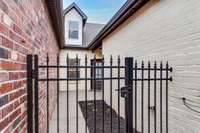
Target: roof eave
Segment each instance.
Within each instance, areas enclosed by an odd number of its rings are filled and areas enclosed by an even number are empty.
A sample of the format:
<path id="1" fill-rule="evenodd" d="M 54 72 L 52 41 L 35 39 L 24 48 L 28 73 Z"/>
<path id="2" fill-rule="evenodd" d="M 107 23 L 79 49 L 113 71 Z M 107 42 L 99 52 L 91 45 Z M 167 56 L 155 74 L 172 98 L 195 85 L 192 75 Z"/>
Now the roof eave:
<path id="1" fill-rule="evenodd" d="M 47 0 L 49 1 L 45 1 L 49 12 L 53 27 L 53 29 L 54 29 L 57 41 L 58 44 L 60 48 L 63 46 L 64 42 L 64 38 L 63 25 L 62 4 L 62 0 Z"/>
<path id="2" fill-rule="evenodd" d="M 136 0 L 134 1 L 126 1 L 128 2 L 124 4 L 129 4 L 128 6 L 126 5 L 123 6 L 114 16 L 106 25 L 93 40 L 88 46 L 88 49 L 93 50 L 99 47 L 101 43 L 100 42 L 107 36 L 111 33 L 119 26 L 124 22 L 131 16 L 135 13 L 149 1 L 151 0 Z M 123 9 L 124 8 L 126 9 Z"/>
<path id="3" fill-rule="evenodd" d="M 63 49 L 77 50 L 89 50 L 88 47 L 81 46 L 71 45 L 66 46 L 68 45 L 65 45 L 64 47 L 63 45 Z"/>

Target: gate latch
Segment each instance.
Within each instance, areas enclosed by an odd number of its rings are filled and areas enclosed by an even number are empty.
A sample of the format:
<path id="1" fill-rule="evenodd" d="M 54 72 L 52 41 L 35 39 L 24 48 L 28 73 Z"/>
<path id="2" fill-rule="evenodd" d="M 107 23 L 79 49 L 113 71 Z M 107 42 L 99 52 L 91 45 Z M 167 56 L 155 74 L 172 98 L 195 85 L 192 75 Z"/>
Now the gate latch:
<path id="1" fill-rule="evenodd" d="M 127 98 L 130 93 L 131 93 L 132 87 L 129 86 L 123 87 L 120 89 L 115 90 L 118 91 L 121 93 L 121 97 L 126 98 Z"/>

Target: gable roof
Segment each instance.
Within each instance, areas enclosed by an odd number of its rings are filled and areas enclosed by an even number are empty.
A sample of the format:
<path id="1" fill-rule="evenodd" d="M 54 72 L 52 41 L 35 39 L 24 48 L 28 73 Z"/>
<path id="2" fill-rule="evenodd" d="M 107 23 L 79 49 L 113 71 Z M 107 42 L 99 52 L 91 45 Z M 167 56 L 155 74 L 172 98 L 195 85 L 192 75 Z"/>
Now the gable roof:
<path id="1" fill-rule="evenodd" d="M 87 46 L 97 35 L 102 29 L 105 25 L 104 24 L 92 23 L 86 23 L 83 31 L 83 45 Z"/>
<path id="2" fill-rule="evenodd" d="M 124 22 L 135 13 L 149 1 L 151 0 L 127 0 L 126 2 L 118 11 L 105 26 L 101 25 L 101 28 L 97 29 L 94 28 L 94 27 L 90 29 L 91 28 L 85 29 L 85 36 L 86 35 L 91 37 L 82 37 L 86 39 L 86 40 L 82 41 L 85 43 L 81 46 L 74 45 L 70 45 L 64 46 L 64 48 L 77 49 L 81 49 L 86 50 L 91 49 L 89 50 L 94 50 L 101 46 L 102 44 L 102 40 L 110 34 L 116 29 Z M 93 30 L 97 30 L 99 32 L 93 32 L 96 33 L 90 36 L 91 33 L 93 33 L 89 30 L 95 31 Z M 88 35 L 86 32 L 89 32 Z M 72 8 L 70 5 L 71 8 L 70 11 Z M 88 38 L 88 42 L 87 40 Z M 65 12 L 64 13 L 65 15 Z"/>
<path id="3" fill-rule="evenodd" d="M 92 49 L 93 50 L 99 47 L 100 45 L 101 47 L 101 41 L 110 34 L 118 27 L 124 22 L 131 16 L 136 12 L 149 1 L 151 0 L 127 0 L 126 2 L 112 18 L 99 33 L 90 43 L 88 46 L 88 49 Z"/>
<path id="4" fill-rule="evenodd" d="M 88 49 L 88 45 L 101 30 L 104 26 L 104 24 L 92 23 L 86 23 L 83 30 L 83 43 L 80 47 L 80 45 L 68 45 L 64 46 L 64 48 L 77 49 Z"/>
<path id="5" fill-rule="evenodd" d="M 72 4 L 67 7 L 64 11 L 64 15 L 63 13 L 64 17 L 65 15 L 66 14 L 73 9 L 74 9 L 82 16 L 84 24 L 86 23 L 87 19 L 87 17 L 83 11 L 79 8 L 75 2 L 72 3 Z"/>

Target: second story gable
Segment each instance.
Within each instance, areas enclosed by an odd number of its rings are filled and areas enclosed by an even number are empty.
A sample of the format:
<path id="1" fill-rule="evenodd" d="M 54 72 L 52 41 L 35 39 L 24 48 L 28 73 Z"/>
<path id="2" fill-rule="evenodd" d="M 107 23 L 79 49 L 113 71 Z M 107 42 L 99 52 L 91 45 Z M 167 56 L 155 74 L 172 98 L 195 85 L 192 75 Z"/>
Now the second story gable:
<path id="1" fill-rule="evenodd" d="M 90 43 L 102 29 L 104 26 L 104 24 L 94 23 L 88 23 L 87 21 L 87 17 L 81 9 L 74 3 L 73 3 L 65 9 L 63 13 L 64 15 L 64 24 L 65 40 L 65 44 L 64 48 L 68 48 L 73 49 L 73 48 L 84 49 L 88 49 L 88 44 L 90 44 Z"/>
<path id="2" fill-rule="evenodd" d="M 87 17 L 79 7 L 74 3 L 71 4 L 71 5 L 64 10 L 64 19 L 65 35 L 65 44 L 68 45 L 72 45 L 81 46 L 83 43 L 83 28 L 87 20 Z"/>

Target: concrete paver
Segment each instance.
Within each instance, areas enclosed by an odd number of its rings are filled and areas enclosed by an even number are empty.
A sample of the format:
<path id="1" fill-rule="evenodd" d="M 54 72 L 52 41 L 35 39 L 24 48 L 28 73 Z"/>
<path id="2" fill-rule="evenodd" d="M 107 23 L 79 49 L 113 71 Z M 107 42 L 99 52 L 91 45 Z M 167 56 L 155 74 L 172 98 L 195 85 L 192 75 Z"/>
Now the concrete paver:
<path id="1" fill-rule="evenodd" d="M 60 94 L 60 101 L 59 105 L 60 113 L 60 118 L 59 116 L 60 122 L 59 126 L 60 128 L 60 133 L 67 133 L 67 92 L 65 91 L 61 91 Z M 76 133 L 76 91 L 69 91 L 69 133 Z M 78 127 L 79 133 L 85 133 L 85 120 L 82 113 L 79 104 L 78 107 Z M 50 123 L 50 133 L 56 133 L 57 131 L 57 110 L 55 109 L 52 116 Z M 78 96 L 78 101 L 85 101 L 85 91 L 83 90 L 79 90 L 78 92 L 79 98 Z M 88 96 L 88 100 L 93 100 L 94 98 L 94 93 L 93 91 L 89 91 L 87 92 Z M 97 92 L 97 100 L 100 100 L 101 98 L 101 92 Z M 87 132 L 89 133 L 89 131 Z"/>

